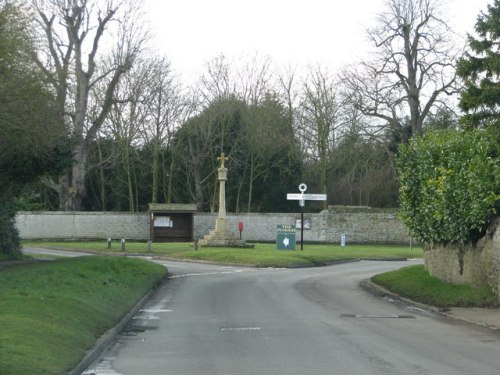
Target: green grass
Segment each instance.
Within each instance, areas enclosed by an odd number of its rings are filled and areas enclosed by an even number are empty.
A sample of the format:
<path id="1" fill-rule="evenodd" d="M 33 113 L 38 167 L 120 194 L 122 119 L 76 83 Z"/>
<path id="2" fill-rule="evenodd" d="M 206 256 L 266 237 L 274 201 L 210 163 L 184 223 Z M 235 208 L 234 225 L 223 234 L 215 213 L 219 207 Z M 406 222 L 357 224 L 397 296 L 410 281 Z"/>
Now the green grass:
<path id="1" fill-rule="evenodd" d="M 293 251 L 281 250 L 276 250 L 276 244 L 268 244 L 258 243 L 252 248 L 200 247 L 196 252 L 191 243 L 153 243 L 151 255 L 160 256 L 173 259 L 186 260 L 198 260 L 229 264 L 235 264 L 262 267 L 284 267 L 317 266 L 350 259 L 371 259 L 418 258 L 422 257 L 422 247 L 414 247 L 411 251 L 409 246 L 375 245 L 348 245 L 344 247 L 331 244 L 324 245 L 314 244 L 304 244 L 304 251 L 297 250 Z M 23 244 L 28 247 L 48 247 L 60 249 L 88 251 L 102 254 L 109 253 L 122 253 L 120 242 L 113 243 L 111 249 L 107 249 L 106 241 L 100 242 L 32 242 Z M 138 242 L 126 242 L 126 253 L 147 254 L 147 244 Z"/>
<path id="2" fill-rule="evenodd" d="M 28 256 L 24 256 L 21 254 L 16 254 L 15 256 L 3 254 L 4 253 L 0 253 L 0 262 L 4 261 L 19 260 L 27 259 L 31 259 L 32 258 Z"/>
<path id="3" fill-rule="evenodd" d="M 81 257 L 54 261 L 23 264 L 0 269 L 0 375 L 19 374 L 64 374 L 74 367 L 102 334 L 117 323 L 150 288 L 158 282 L 167 273 L 164 267 L 143 260 L 121 257 Z"/>
<path id="4" fill-rule="evenodd" d="M 423 265 L 416 265 L 374 276 L 371 280 L 375 283 L 382 286 L 388 290 L 415 301 L 434 306 L 441 307 L 494 307 L 498 302 L 497 298 L 492 291 L 487 288 L 475 288 L 471 286 L 463 284 L 457 285 L 444 282 L 436 277 L 430 275 L 425 269 Z"/>

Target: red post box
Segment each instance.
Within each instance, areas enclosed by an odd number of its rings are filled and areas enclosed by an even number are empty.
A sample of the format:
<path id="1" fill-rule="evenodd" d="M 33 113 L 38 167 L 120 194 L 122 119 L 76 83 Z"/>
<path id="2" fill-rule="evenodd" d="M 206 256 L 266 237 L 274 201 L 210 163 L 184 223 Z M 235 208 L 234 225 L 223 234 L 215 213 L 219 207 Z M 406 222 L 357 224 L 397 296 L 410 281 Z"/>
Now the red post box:
<path id="1" fill-rule="evenodd" d="M 242 237 L 242 232 L 244 228 L 244 223 L 242 222 L 238 222 L 238 229 L 240 233 L 240 241 Z"/>

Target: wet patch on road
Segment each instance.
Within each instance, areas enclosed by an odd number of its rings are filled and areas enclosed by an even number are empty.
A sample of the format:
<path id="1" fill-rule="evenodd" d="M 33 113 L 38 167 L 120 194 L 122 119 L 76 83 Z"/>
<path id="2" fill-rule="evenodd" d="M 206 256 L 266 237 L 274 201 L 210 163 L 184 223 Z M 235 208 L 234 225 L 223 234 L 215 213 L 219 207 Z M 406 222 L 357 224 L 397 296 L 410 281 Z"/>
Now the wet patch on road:
<path id="1" fill-rule="evenodd" d="M 362 314 L 341 314 L 341 317 L 352 318 L 373 319 L 415 319 L 416 317 L 412 315 L 404 315 L 396 314 L 382 315 Z"/>

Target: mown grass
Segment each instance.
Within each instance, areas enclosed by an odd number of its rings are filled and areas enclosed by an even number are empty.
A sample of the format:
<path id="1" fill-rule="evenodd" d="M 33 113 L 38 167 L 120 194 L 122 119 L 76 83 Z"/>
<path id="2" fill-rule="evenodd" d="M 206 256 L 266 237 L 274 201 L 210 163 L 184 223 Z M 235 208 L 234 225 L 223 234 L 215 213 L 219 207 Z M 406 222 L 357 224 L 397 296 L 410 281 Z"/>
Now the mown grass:
<path id="1" fill-rule="evenodd" d="M 436 277 L 430 275 L 425 269 L 423 265 L 416 265 L 374 276 L 371 281 L 399 295 L 424 304 L 440 307 L 494 307 L 498 302 L 497 298 L 491 290 L 487 288 L 475 288 L 469 285 L 461 284 L 459 285 L 447 283 Z"/>
<path id="2" fill-rule="evenodd" d="M 32 242 L 23 244 L 28 247 L 49 247 L 59 249 L 89 251 L 101 254 L 111 253 L 127 253 L 146 254 L 181 260 L 197 260 L 228 264 L 235 264 L 259 267 L 286 267 L 315 266 L 328 264 L 338 261 L 353 259 L 392 259 L 421 258 L 423 253 L 421 247 L 398 246 L 386 245 L 349 245 L 344 247 L 332 244 L 304 244 L 304 251 L 297 250 L 293 251 L 277 250 L 274 243 L 257 243 L 251 248 L 200 247 L 196 251 L 191 243 L 153 243 L 151 253 L 147 253 L 147 244 L 138 242 L 126 242 L 124 252 L 119 242 L 113 243 L 111 249 L 107 248 L 106 242 L 101 242 Z"/>
<path id="3" fill-rule="evenodd" d="M 29 259 L 30 258 L 22 255 L 23 254 L 18 254 L 10 255 L 12 254 L 7 255 L 2 253 L 0 253 L 0 262 L 4 261 L 19 260 L 25 259 Z"/>
<path id="4" fill-rule="evenodd" d="M 93 346 L 97 338 L 119 321 L 147 291 L 165 276 L 166 268 L 143 260 L 121 257 L 81 257 L 47 262 L 37 262 L 6 267 L 0 270 L 0 375 L 19 374 L 64 374 L 73 368 L 83 357 L 86 351 Z"/>

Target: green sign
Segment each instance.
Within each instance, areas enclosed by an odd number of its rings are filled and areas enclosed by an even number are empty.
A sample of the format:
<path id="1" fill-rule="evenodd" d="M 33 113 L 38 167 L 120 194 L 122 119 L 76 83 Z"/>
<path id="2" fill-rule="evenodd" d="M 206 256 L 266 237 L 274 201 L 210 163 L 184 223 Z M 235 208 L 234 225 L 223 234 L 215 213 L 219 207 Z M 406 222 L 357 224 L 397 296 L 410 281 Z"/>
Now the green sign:
<path id="1" fill-rule="evenodd" d="M 296 229 L 295 225 L 277 225 L 276 245 L 278 250 L 295 250 L 296 244 Z"/>

